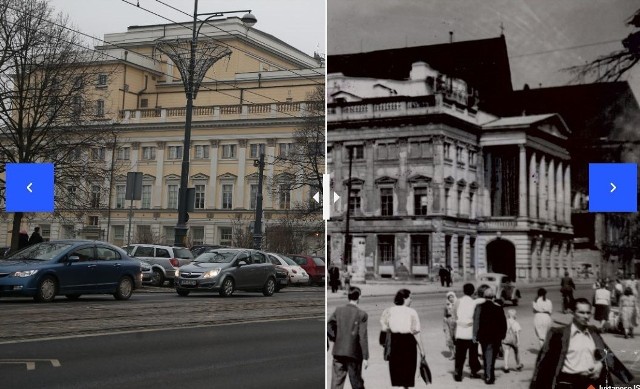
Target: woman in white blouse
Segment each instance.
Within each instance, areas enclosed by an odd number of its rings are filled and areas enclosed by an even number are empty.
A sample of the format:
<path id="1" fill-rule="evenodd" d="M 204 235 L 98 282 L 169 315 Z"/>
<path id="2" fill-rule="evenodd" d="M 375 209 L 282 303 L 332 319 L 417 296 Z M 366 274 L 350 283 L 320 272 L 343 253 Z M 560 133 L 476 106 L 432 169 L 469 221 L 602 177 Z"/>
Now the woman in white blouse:
<path id="1" fill-rule="evenodd" d="M 541 287 L 538 291 L 536 300 L 532 303 L 534 314 L 534 322 L 535 332 L 539 340 L 541 348 L 544 343 L 548 331 L 552 323 L 552 319 L 551 316 L 553 309 L 551 300 L 546 298 L 547 290 Z"/>
<path id="2" fill-rule="evenodd" d="M 407 388 L 415 386 L 415 380 L 417 361 L 417 349 L 422 357 L 425 354 L 420 335 L 420 322 L 416 310 L 410 307 L 411 302 L 410 291 L 406 289 L 402 289 L 397 292 L 394 300 L 395 306 L 385 309 L 381 317 L 381 321 L 382 331 L 390 330 L 391 341 L 389 358 L 388 359 L 392 387 L 400 387 Z"/>

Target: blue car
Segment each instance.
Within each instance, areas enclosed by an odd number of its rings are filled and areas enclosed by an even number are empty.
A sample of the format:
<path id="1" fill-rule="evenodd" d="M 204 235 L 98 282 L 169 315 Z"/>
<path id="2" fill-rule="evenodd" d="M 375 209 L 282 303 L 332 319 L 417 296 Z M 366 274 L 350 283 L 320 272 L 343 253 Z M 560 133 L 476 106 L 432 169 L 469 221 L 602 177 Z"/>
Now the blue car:
<path id="1" fill-rule="evenodd" d="M 142 278 L 140 262 L 129 257 L 123 249 L 104 242 L 84 240 L 61 240 L 39 243 L 28 247 L 0 261 L 0 296 L 29 296 L 40 302 L 52 302 L 56 295 L 65 295 L 68 299 L 76 300 L 83 294 L 112 294 L 117 300 L 126 300 L 131 297 L 133 290 L 141 286 Z"/>

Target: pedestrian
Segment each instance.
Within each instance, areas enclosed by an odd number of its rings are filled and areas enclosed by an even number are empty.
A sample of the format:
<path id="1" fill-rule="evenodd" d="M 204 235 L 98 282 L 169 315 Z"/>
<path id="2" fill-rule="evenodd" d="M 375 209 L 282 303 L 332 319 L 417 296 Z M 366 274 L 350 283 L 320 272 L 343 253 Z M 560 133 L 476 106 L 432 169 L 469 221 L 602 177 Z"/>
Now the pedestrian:
<path id="1" fill-rule="evenodd" d="M 624 331 L 624 338 L 626 339 L 630 337 L 633 338 L 634 336 L 633 331 L 634 327 L 638 325 L 637 316 L 636 303 L 636 299 L 631 288 L 632 287 L 626 287 L 622 296 L 619 303 L 620 320 Z"/>
<path id="2" fill-rule="evenodd" d="M 407 388 L 415 386 L 415 380 L 417 361 L 417 351 L 420 352 L 421 357 L 425 357 L 424 348 L 421 339 L 420 333 L 421 329 L 418 315 L 415 309 L 410 308 L 411 302 L 411 292 L 407 289 L 401 289 L 396 294 L 394 301 L 395 306 L 385 309 L 382 314 L 380 321 L 383 331 L 389 330 L 391 339 L 390 346 L 390 353 L 388 358 L 391 383 L 392 387 L 400 387 Z"/>
<path id="3" fill-rule="evenodd" d="M 539 341 L 539 345 L 542 347 L 546 338 L 549 329 L 552 323 L 551 315 L 553 311 L 553 306 L 551 300 L 547 299 L 546 296 L 547 292 L 545 288 L 538 288 L 537 297 L 532 305 L 534 313 L 534 323 L 535 333 Z"/>
<path id="4" fill-rule="evenodd" d="M 456 326 L 455 309 L 457 298 L 453 291 L 449 291 L 446 295 L 446 300 L 444 308 L 443 329 L 445 335 L 445 339 L 446 345 L 450 353 L 449 360 L 454 360 L 455 356 L 455 330 Z"/>
<path id="5" fill-rule="evenodd" d="M 39 231 L 40 231 L 40 227 L 36 227 L 35 226 L 34 231 L 29 239 L 28 244 L 29 245 L 31 245 L 39 243 L 43 241 L 43 239 Z"/>
<path id="6" fill-rule="evenodd" d="M 572 323 L 562 327 L 551 328 L 544 345 L 538 355 L 535 368 L 529 389 L 582 389 L 590 387 L 605 387 L 607 382 L 612 383 L 610 372 L 627 384 L 633 378 L 629 372 L 616 357 L 604 341 L 596 328 L 588 325 L 592 312 L 591 302 L 584 298 L 577 298 L 575 302 Z M 607 368 L 603 369 L 606 360 Z"/>
<path id="7" fill-rule="evenodd" d="M 523 365 L 520 360 L 519 350 L 521 327 L 516 318 L 516 309 L 509 309 L 507 312 L 507 330 L 506 335 L 502 342 L 504 351 L 504 365 L 503 370 L 506 374 L 510 372 L 508 365 L 510 353 L 510 350 L 513 350 L 516 363 L 515 371 L 522 371 Z"/>
<path id="8" fill-rule="evenodd" d="M 615 304 L 617 306 L 619 306 L 620 300 L 623 294 L 624 290 L 623 286 L 619 279 L 616 279 L 615 282 L 613 291 Z"/>
<path id="9" fill-rule="evenodd" d="M 441 286 L 444 287 L 446 282 L 447 282 L 448 277 L 447 276 L 447 271 L 443 265 L 440 265 L 439 273 L 440 283 L 441 281 Z"/>
<path id="10" fill-rule="evenodd" d="M 336 293 L 339 287 L 340 283 L 340 273 L 339 269 L 335 264 L 333 261 L 330 263 L 329 272 L 329 282 L 331 287 L 332 293 Z"/>
<path id="11" fill-rule="evenodd" d="M 449 264 L 446 269 L 447 273 L 446 274 L 446 279 L 447 287 L 451 287 L 452 283 L 452 274 L 453 270 L 451 266 Z"/>
<path id="12" fill-rule="evenodd" d="M 359 287 L 349 288 L 348 298 L 350 303 L 336 309 L 328 321 L 327 334 L 330 341 L 334 342 L 332 354 L 333 358 L 333 369 L 331 383 L 331 389 L 343 388 L 348 373 L 350 382 L 353 389 L 364 389 L 364 382 L 362 378 L 362 367 L 367 368 L 369 356 L 367 327 L 368 323 L 368 314 L 357 307 L 361 293 Z"/>
<path id="13" fill-rule="evenodd" d="M 473 343 L 477 342 L 481 344 L 484 370 L 484 380 L 486 384 L 490 385 L 495 383 L 495 362 L 500 350 L 501 343 L 505 337 L 507 329 L 507 321 L 503 310 L 501 306 L 495 302 L 495 291 L 491 286 L 484 291 L 485 302 L 477 306 L 474 313 L 473 330 Z"/>
<path id="14" fill-rule="evenodd" d="M 344 282 L 345 294 L 347 294 L 351 287 L 350 280 L 351 282 L 351 276 L 348 270 L 349 269 L 345 269 L 344 274 Z"/>
<path id="15" fill-rule="evenodd" d="M 572 279 L 569 275 L 569 271 L 565 271 L 564 276 L 561 281 L 561 292 L 563 300 L 563 308 L 562 313 L 566 313 L 573 310 L 573 299 L 574 301 L 573 292 L 575 289 L 575 285 Z"/>
<path id="16" fill-rule="evenodd" d="M 611 296 L 611 292 L 604 287 L 605 286 L 597 282 L 596 287 L 597 287 L 594 293 L 593 302 L 595 308 L 595 312 L 594 317 L 595 321 L 599 322 L 600 328 L 598 329 L 603 330 L 605 322 L 607 321 L 609 316 Z"/>
<path id="17" fill-rule="evenodd" d="M 18 249 L 22 249 L 28 246 L 29 246 L 29 236 L 26 230 L 22 229 L 19 233 L 18 244 Z"/>
<path id="18" fill-rule="evenodd" d="M 462 381 L 462 373 L 467 353 L 469 354 L 469 363 L 472 378 L 480 378 L 479 371 L 481 367 L 478 357 L 478 348 L 477 344 L 473 343 L 473 332 L 474 314 L 476 305 L 484 302 L 483 297 L 475 300 L 471 297 L 475 291 L 475 287 L 471 283 L 463 284 L 463 290 L 464 296 L 457 300 L 457 305 L 455 309 L 456 324 L 455 335 L 456 339 L 455 344 L 455 365 L 454 380 L 458 382 Z"/>

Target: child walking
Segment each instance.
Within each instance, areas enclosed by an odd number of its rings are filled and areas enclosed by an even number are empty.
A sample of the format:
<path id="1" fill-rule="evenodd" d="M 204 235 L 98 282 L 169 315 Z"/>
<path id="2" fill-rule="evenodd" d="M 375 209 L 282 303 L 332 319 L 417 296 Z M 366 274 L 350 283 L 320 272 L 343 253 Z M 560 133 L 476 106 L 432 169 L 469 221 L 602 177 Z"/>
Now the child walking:
<path id="1" fill-rule="evenodd" d="M 522 370 L 523 366 L 520 361 L 519 350 L 519 344 L 521 328 L 520 324 L 516 321 L 516 313 L 515 309 L 509 309 L 507 312 L 507 333 L 502 342 L 504 351 L 504 364 L 503 371 L 508 374 L 509 370 L 508 364 L 509 362 L 510 350 L 512 349 L 514 353 L 516 364 L 515 370 L 518 371 Z"/>

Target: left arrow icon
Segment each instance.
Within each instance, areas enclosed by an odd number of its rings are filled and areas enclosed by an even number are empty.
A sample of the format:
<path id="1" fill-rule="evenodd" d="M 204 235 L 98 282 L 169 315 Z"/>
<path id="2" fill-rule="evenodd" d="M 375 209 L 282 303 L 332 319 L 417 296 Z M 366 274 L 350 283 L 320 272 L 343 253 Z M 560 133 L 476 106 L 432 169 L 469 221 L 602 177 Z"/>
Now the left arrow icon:
<path id="1" fill-rule="evenodd" d="M 32 188 L 31 190 L 32 183 L 29 183 L 27 186 L 27 190 L 31 193 L 32 193 Z"/>

